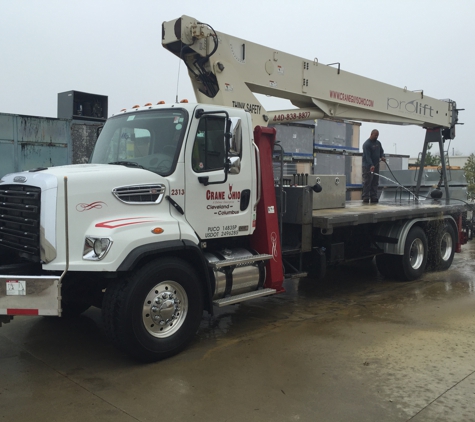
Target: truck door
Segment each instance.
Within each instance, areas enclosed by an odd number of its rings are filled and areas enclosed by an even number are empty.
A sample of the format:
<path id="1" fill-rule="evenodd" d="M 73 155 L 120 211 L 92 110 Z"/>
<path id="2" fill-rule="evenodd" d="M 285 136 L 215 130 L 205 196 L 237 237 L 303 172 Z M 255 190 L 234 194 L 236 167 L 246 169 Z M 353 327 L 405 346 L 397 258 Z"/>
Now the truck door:
<path id="1" fill-rule="evenodd" d="M 233 123 L 231 130 L 233 137 L 227 141 L 225 137 L 226 125 L 229 118 L 224 114 L 204 114 L 193 119 L 185 153 L 185 216 L 189 223 L 202 240 L 251 234 L 254 216 L 253 203 L 256 195 L 252 187 L 255 182 L 255 170 L 251 158 L 251 144 L 248 132 L 240 130 L 242 123 L 240 118 L 233 118 Z M 227 175 L 225 165 L 227 157 L 230 161 L 230 168 Z M 226 142 L 228 142 L 230 151 L 226 157 Z"/>

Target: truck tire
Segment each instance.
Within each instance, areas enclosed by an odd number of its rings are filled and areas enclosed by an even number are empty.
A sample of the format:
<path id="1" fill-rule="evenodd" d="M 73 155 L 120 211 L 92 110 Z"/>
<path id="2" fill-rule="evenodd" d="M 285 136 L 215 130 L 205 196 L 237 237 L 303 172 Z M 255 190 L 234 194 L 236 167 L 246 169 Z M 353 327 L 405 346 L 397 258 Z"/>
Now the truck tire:
<path id="1" fill-rule="evenodd" d="M 141 361 L 151 362 L 169 357 L 181 351 L 194 336 L 200 324 L 203 308 L 202 290 L 201 285 L 192 267 L 180 259 L 169 257 L 155 260 L 150 262 L 139 269 L 130 276 L 108 286 L 104 296 L 102 312 L 106 334 L 115 346 L 129 355 Z"/>
<path id="2" fill-rule="evenodd" d="M 430 239 L 430 243 L 428 261 L 429 268 L 436 271 L 443 271 L 449 269 L 454 259 L 456 239 L 455 232 L 451 225 L 443 223 L 436 231 L 432 239 Z"/>
<path id="3" fill-rule="evenodd" d="M 406 238 L 404 248 L 404 255 L 400 256 L 396 254 L 397 260 L 394 270 L 397 270 L 399 278 L 404 281 L 411 281 L 420 278 L 425 270 L 427 264 L 428 250 L 428 244 L 426 235 L 423 229 L 418 226 L 414 226 L 409 232 Z"/>

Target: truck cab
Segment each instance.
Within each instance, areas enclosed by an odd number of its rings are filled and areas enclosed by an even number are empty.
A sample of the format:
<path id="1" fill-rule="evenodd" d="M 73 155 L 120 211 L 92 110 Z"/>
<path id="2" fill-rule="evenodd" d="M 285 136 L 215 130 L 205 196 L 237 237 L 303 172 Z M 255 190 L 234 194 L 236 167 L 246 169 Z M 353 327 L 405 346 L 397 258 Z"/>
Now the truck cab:
<path id="1" fill-rule="evenodd" d="M 169 108 L 165 105 L 151 106 L 129 110 L 109 119 L 101 132 L 91 160 L 93 164 L 115 164 L 130 168 L 149 170 L 151 180 L 158 176 L 163 180 L 165 187 L 164 196 L 171 204 L 170 213 L 181 222 L 180 226 L 188 226 L 184 231 L 190 233 L 194 241 L 252 234 L 254 214 L 253 209 L 256 199 L 256 169 L 250 115 L 238 109 L 218 110 L 214 107 L 203 105 L 179 104 Z M 138 194 L 130 199 L 137 204 L 142 196 Z"/>
<path id="2" fill-rule="evenodd" d="M 75 316 L 93 305 L 102 307 L 107 332 L 118 347 L 143 360 L 154 360 L 177 353 L 195 332 L 204 309 L 212 312 L 213 304 L 243 295 L 260 296 L 275 293 L 275 289 L 263 289 L 265 278 L 264 262 L 272 257 L 250 248 L 250 238 L 256 227 L 256 208 L 259 201 L 260 166 L 249 113 L 239 109 L 182 103 L 178 104 L 137 107 L 123 111 L 107 120 L 101 132 L 89 164 L 43 168 L 4 176 L 1 180 L 2 213 L 0 239 L 2 274 L 0 278 L 0 308 L 1 322 L 7 322 L 15 315 Z M 137 323 L 141 328 L 143 336 L 136 337 Z"/>

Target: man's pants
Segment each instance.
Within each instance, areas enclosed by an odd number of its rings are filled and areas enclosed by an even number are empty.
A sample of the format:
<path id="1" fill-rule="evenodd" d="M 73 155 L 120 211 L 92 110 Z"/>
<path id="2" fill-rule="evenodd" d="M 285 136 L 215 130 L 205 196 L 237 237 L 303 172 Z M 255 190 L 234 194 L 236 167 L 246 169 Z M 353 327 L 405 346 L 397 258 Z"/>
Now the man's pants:
<path id="1" fill-rule="evenodd" d="M 375 202 L 378 198 L 378 192 L 379 176 L 370 172 L 370 167 L 363 167 L 362 177 L 363 185 L 362 198 L 363 200 L 370 199 Z M 375 167 L 374 172 L 379 174 L 379 165 Z"/>

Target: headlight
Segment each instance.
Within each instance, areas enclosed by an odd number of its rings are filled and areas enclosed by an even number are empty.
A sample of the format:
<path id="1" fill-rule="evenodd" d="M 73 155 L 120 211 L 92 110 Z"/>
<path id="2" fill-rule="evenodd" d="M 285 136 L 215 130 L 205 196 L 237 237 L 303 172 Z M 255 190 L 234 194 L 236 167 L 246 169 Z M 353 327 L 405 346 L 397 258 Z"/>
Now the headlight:
<path id="1" fill-rule="evenodd" d="M 110 249 L 112 245 L 112 239 L 108 238 L 101 238 L 91 237 L 87 236 L 85 239 L 83 251 L 83 259 L 88 260 L 100 260 L 104 258 Z"/>

